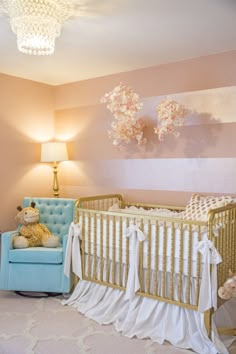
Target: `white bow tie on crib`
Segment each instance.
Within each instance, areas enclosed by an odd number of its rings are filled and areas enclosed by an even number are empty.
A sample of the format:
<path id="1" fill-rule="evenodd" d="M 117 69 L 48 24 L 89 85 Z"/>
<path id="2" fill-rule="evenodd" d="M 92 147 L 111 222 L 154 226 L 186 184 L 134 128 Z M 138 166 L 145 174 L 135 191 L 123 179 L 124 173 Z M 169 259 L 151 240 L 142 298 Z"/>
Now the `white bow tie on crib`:
<path id="1" fill-rule="evenodd" d="M 204 263 L 202 273 L 202 278 L 201 282 L 199 300 L 198 311 L 203 312 L 213 307 L 216 311 L 217 307 L 217 269 L 216 265 L 222 262 L 221 256 L 215 247 L 212 241 L 205 237 L 203 241 L 198 242 L 197 250 L 202 254 Z M 212 264 L 212 271 L 210 275 L 210 264 Z"/>
<path id="2" fill-rule="evenodd" d="M 130 264 L 127 283 L 126 288 L 126 297 L 131 300 L 134 296 L 136 291 L 140 289 L 139 274 L 138 275 L 139 263 L 139 248 L 140 242 L 146 240 L 146 237 L 142 230 L 137 226 L 137 225 L 133 224 L 126 229 L 124 236 L 126 237 L 133 238 L 133 247 L 131 250 Z"/>
<path id="3" fill-rule="evenodd" d="M 66 252 L 65 260 L 64 273 L 67 277 L 69 277 L 71 268 L 71 262 L 72 264 L 72 270 L 81 280 L 82 278 L 82 270 L 81 261 L 80 242 L 82 234 L 82 227 L 80 223 L 74 224 L 76 223 L 72 222 L 69 229 L 67 245 Z"/>

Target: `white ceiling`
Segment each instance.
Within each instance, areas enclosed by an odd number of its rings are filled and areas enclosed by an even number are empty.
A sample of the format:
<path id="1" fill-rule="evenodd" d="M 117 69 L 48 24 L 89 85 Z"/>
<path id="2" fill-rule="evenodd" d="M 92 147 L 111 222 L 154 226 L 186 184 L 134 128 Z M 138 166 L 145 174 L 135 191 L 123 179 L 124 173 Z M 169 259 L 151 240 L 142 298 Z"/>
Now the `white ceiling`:
<path id="1" fill-rule="evenodd" d="M 236 49 L 236 0 L 78 0 L 78 4 L 84 2 L 84 10 L 80 17 L 68 20 L 63 26 L 62 34 L 56 41 L 56 50 L 52 56 L 44 57 L 38 57 L 21 54 L 16 47 L 16 37 L 11 31 L 8 19 L 4 16 L 0 16 L 0 72 L 15 76 L 55 85 L 87 79 L 130 70 L 152 66 Z"/>

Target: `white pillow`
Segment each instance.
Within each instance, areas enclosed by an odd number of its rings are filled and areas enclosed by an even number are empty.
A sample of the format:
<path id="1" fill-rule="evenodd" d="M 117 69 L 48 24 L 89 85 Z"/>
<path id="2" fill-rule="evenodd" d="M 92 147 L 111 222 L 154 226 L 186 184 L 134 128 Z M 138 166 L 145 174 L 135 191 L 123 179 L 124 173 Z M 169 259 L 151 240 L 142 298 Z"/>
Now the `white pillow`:
<path id="1" fill-rule="evenodd" d="M 183 214 L 183 219 L 186 220 L 207 221 L 208 217 L 208 212 L 212 209 L 218 208 L 226 205 L 233 202 L 235 200 L 230 196 L 219 196 L 221 197 L 208 196 L 204 197 L 197 194 L 193 194 L 189 202 L 187 203 L 186 208 Z"/>

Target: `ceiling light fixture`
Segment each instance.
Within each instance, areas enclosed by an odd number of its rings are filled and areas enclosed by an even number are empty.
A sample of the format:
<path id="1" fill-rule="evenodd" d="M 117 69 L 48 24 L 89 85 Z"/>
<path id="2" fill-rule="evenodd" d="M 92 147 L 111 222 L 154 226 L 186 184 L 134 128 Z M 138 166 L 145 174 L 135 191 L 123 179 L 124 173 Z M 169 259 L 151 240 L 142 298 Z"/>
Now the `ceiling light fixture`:
<path id="1" fill-rule="evenodd" d="M 17 36 L 17 44 L 19 51 L 27 54 L 36 55 L 49 55 L 54 52 L 55 44 L 55 39 L 60 36 L 62 24 L 70 17 L 73 16 L 74 8 L 73 0 L 72 1 L 66 0 L 3 0 L 3 6 L 9 17 L 12 30 Z"/>

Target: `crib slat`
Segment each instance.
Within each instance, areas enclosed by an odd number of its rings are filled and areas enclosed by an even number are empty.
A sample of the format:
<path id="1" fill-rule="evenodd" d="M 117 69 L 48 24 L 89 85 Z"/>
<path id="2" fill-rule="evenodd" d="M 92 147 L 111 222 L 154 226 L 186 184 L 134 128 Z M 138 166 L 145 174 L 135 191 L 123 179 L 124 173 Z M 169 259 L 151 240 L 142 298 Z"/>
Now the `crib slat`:
<path id="1" fill-rule="evenodd" d="M 158 295 L 158 271 L 159 249 L 159 225 L 158 221 L 155 221 L 155 263 L 154 280 L 154 294 L 157 295 Z"/>
<path id="2" fill-rule="evenodd" d="M 150 285 L 151 267 L 151 241 L 150 224 L 150 220 L 147 220 L 147 237 L 148 247 L 147 264 L 147 268 L 146 285 L 146 291 L 149 295 L 150 293 Z"/>
<path id="3" fill-rule="evenodd" d="M 221 253 L 222 248 L 223 234 L 223 229 L 222 226 L 219 230 L 219 237 L 217 237 L 215 241 L 216 241 L 216 247 Z M 221 263 L 218 267 L 218 280 L 220 285 L 223 278 L 223 264 Z M 223 225 L 224 221 L 223 213 L 220 213 L 218 221 L 219 219 L 219 224 Z"/>
<path id="4" fill-rule="evenodd" d="M 191 281 L 192 265 L 192 236 L 193 238 L 192 231 L 192 226 L 193 225 L 189 224 L 188 243 L 188 249 L 187 256 L 188 260 L 187 273 L 187 277 L 186 300 L 189 305 L 190 303 L 190 285 Z"/>
<path id="5" fill-rule="evenodd" d="M 199 299 L 200 283 L 200 273 L 201 269 L 200 256 L 200 252 L 197 252 L 197 262 L 196 279 L 196 301 L 195 303 L 197 307 L 198 305 Z M 198 242 L 202 241 L 201 240 L 201 226 L 199 225 L 198 224 L 197 237 Z"/>
<path id="6" fill-rule="evenodd" d="M 220 229 L 220 251 L 221 249 L 223 256 L 225 253 L 225 245 L 224 240 L 226 237 L 226 231 L 225 226 L 227 221 L 226 220 L 226 212 L 223 212 L 222 214 L 222 218 L 223 228 Z M 220 264 L 221 274 L 221 285 L 223 285 L 224 278 L 224 274 L 227 272 L 226 267 L 226 262 L 223 262 L 223 264 Z"/>
<path id="7" fill-rule="evenodd" d="M 143 277 L 144 270 L 143 263 L 144 254 L 143 253 L 143 242 L 140 243 L 139 256 L 139 278 L 140 282 L 141 286 L 140 284 L 141 289 L 140 290 L 145 292 L 146 291 L 144 282 Z"/>
<path id="8" fill-rule="evenodd" d="M 109 217 L 108 228 L 107 227 L 106 238 L 106 281 L 108 284 L 109 280 L 109 267 L 110 263 L 109 258 L 109 246 L 110 248 L 109 241 L 110 225 L 111 221 L 112 223 L 113 221 L 111 217 Z"/>
<path id="9" fill-rule="evenodd" d="M 119 286 L 122 286 L 122 265 L 123 249 L 123 242 L 122 244 L 123 238 L 123 226 L 122 217 L 119 217 L 119 248 Z"/>
<path id="10" fill-rule="evenodd" d="M 164 221 L 163 224 L 163 253 L 162 270 L 162 296 L 165 297 L 166 297 L 166 271 L 167 253 L 167 230 L 166 221 Z"/>
<path id="11" fill-rule="evenodd" d="M 130 238 L 126 237 L 126 262 L 125 277 L 125 286 L 127 283 L 128 278 L 129 264 L 129 239 Z M 129 218 L 125 217 L 125 229 L 127 229 L 128 219 Z"/>
<path id="12" fill-rule="evenodd" d="M 170 299 L 173 300 L 174 286 L 174 261 L 175 261 L 174 257 L 174 253 L 175 237 L 175 228 L 173 221 L 171 224 L 171 236 L 170 234 L 171 240 L 171 263 L 170 280 Z"/>
<path id="13" fill-rule="evenodd" d="M 228 256 L 226 252 L 229 248 L 229 216 L 228 211 L 225 211 L 225 239 L 223 245 L 224 252 L 225 256 L 224 263 L 224 274 L 226 274 L 228 273 L 229 265 Z"/>
<path id="14" fill-rule="evenodd" d="M 94 227 L 94 270 L 93 275 L 94 279 L 98 280 L 97 279 L 97 224 L 98 220 L 96 216 Z M 99 215 L 100 221 L 100 229 L 101 227 L 101 215 Z"/>
<path id="15" fill-rule="evenodd" d="M 183 282 L 183 247 L 183 241 L 184 235 L 183 224 L 181 221 L 180 236 L 180 240 L 179 257 L 179 274 L 178 291 L 178 301 L 182 302 L 182 298 L 183 288 L 182 290 Z"/>
<path id="16" fill-rule="evenodd" d="M 104 229 L 104 220 L 105 222 L 106 220 L 106 216 L 105 216 L 105 221 L 103 215 L 101 218 L 100 236 L 100 281 L 103 281 L 103 245 Z M 107 228 L 106 231 L 107 233 Z"/>
<path id="17" fill-rule="evenodd" d="M 233 238 L 234 240 L 233 234 L 234 236 L 234 230 L 233 215 L 233 209 L 231 209 L 230 212 L 230 239 L 231 249 L 234 250 L 234 245 Z M 230 269 L 233 270 L 233 261 L 234 257 L 231 258 L 230 256 L 231 263 L 230 265 Z M 234 251 L 233 252 L 234 254 Z"/>
<path id="18" fill-rule="evenodd" d="M 116 282 L 115 272 L 116 260 L 116 220 L 114 216 L 111 218 L 113 219 L 112 236 L 112 284 L 115 284 Z"/>
<path id="19" fill-rule="evenodd" d="M 85 245 L 85 228 L 82 228 L 82 248 L 81 246 L 82 252 L 82 274 L 84 278 L 85 272 L 85 252 L 86 254 Z M 79 213 L 77 209 L 76 216 L 76 223 L 79 222 L 82 224 L 80 225 L 84 225 L 84 213 Z"/>
<path id="20" fill-rule="evenodd" d="M 233 209 L 233 224 L 232 237 L 233 241 L 232 246 L 232 262 L 236 263 L 236 223 L 235 225 L 236 221 L 236 209 Z M 236 265 L 234 264 L 233 263 L 232 270 L 232 271 L 236 271 Z"/>
<path id="21" fill-rule="evenodd" d="M 91 278 L 91 217 L 88 213 L 86 216 L 87 222 L 87 227 L 88 243 L 88 277 Z M 97 232 L 96 231 L 95 222 L 93 217 L 93 233 Z"/>

